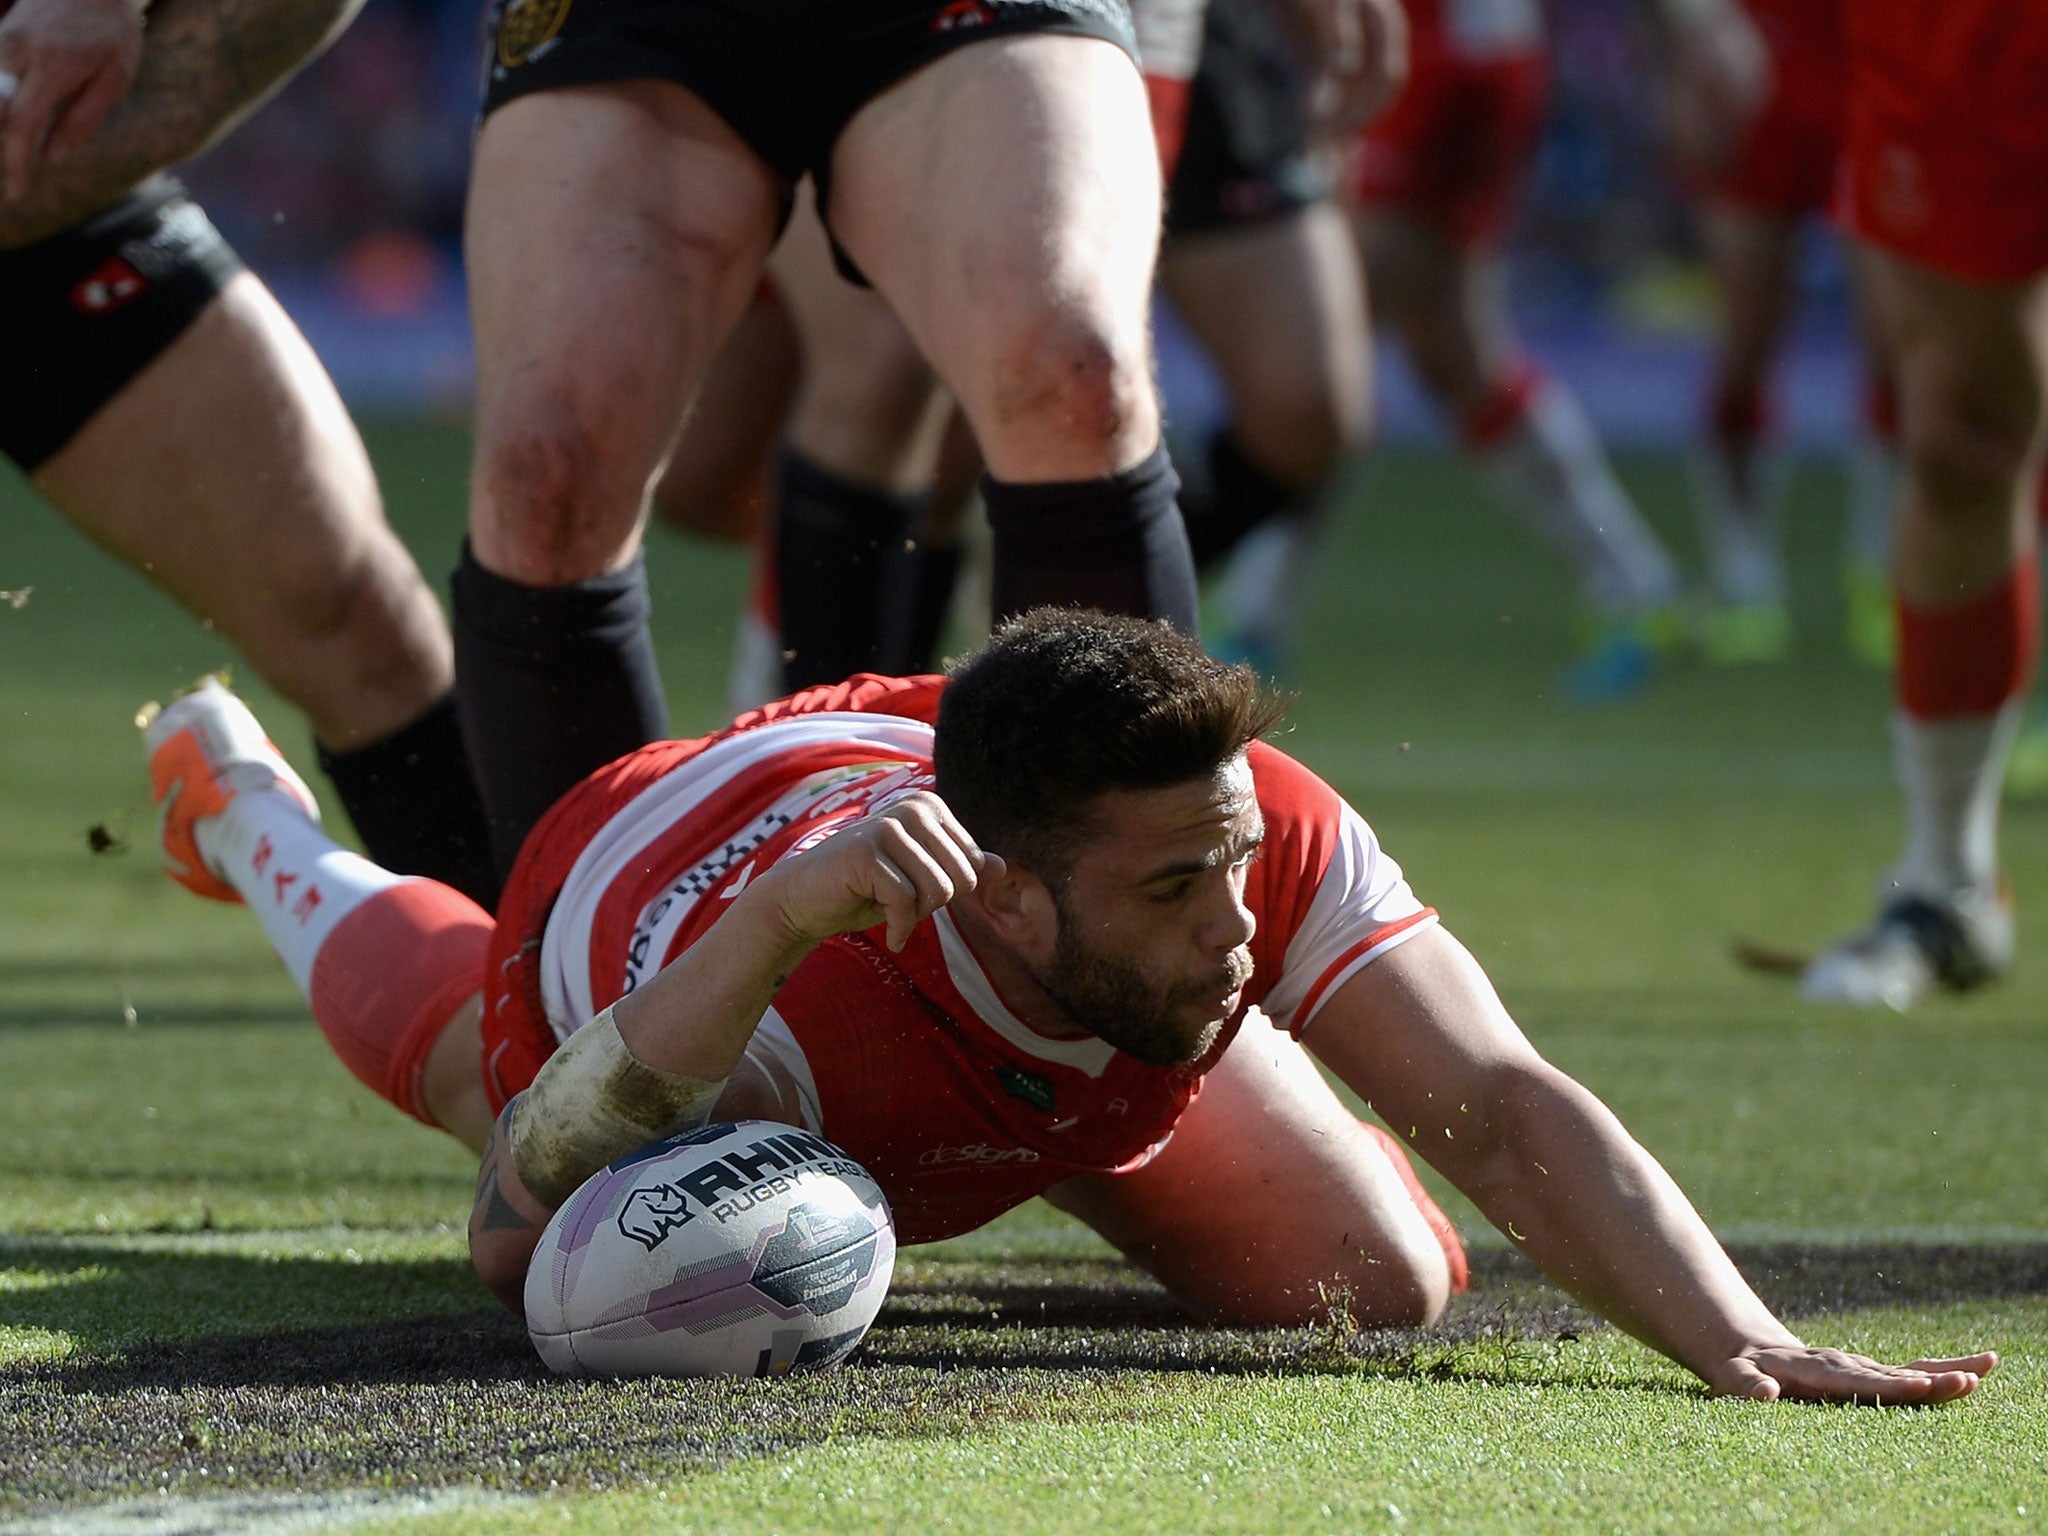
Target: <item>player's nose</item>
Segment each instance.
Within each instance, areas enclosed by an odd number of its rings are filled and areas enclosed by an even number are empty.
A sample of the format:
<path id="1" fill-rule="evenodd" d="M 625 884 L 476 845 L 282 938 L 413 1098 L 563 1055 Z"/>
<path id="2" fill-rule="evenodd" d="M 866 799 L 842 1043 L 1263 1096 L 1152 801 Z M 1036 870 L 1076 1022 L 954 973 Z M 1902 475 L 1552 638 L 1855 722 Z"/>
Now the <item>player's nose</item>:
<path id="1" fill-rule="evenodd" d="M 1227 953 L 1249 943 L 1256 930 L 1256 918 L 1244 901 L 1242 893 L 1234 888 L 1226 887 L 1221 898 L 1205 916 L 1199 937 L 1205 949 L 1217 953 Z"/>

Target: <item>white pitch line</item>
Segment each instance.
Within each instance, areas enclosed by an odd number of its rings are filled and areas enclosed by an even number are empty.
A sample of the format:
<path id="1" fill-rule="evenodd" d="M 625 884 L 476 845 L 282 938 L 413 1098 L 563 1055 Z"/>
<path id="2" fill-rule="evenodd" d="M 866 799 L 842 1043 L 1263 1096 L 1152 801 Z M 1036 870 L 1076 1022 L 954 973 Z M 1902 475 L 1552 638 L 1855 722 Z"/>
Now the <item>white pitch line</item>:
<path id="1" fill-rule="evenodd" d="M 0 1536 L 274 1536 L 288 1536 L 341 1529 L 369 1521 L 435 1513 L 452 1509 L 515 1502 L 511 1497 L 476 1489 L 455 1488 L 402 1493 L 383 1490 L 349 1490 L 328 1494 L 237 1494 L 196 1498 L 165 1496 L 69 1507 L 12 1519 L 0 1518 Z"/>

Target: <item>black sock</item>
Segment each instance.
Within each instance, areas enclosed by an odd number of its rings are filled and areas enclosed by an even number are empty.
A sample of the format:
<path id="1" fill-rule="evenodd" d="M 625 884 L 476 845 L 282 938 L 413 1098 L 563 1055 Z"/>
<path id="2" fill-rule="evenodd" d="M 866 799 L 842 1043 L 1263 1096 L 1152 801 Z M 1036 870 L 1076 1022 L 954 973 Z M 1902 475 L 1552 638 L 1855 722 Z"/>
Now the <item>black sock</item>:
<path id="1" fill-rule="evenodd" d="M 499 884 L 481 803 L 451 693 L 405 727 L 380 740 L 341 753 L 317 743 L 318 757 L 371 860 L 397 873 L 424 876 L 456 888 L 489 910 L 495 907 Z"/>
<path id="2" fill-rule="evenodd" d="M 792 690 L 813 684 L 838 682 L 856 672 L 878 670 L 883 664 L 885 618 L 891 571 L 901 563 L 905 539 L 920 519 L 922 500 L 851 481 L 825 470 L 791 450 L 779 459 L 777 482 L 776 561 L 785 686 Z"/>
<path id="3" fill-rule="evenodd" d="M 1105 478 L 1076 482 L 1016 484 L 983 477 L 983 499 L 993 534 L 993 610 L 998 620 L 1042 604 L 1071 605 L 1167 620 L 1188 634 L 1196 633 L 1198 618 L 1195 573 L 1184 526 L 1175 499 L 1178 479 L 1163 445 L 1137 465 Z"/>
<path id="4" fill-rule="evenodd" d="M 1208 493 L 1194 503 L 1182 497 L 1182 510 L 1188 519 L 1188 543 L 1194 547 L 1194 568 L 1203 571 L 1233 551 L 1250 531 L 1277 518 L 1293 518 L 1303 513 L 1312 496 L 1299 485 L 1290 485 L 1250 460 L 1234 432 L 1226 429 L 1208 440 Z"/>
<path id="5" fill-rule="evenodd" d="M 1248 457 L 1232 431 L 1226 430 L 1212 438 L 1207 456 L 1208 488 L 1200 498 L 1181 498 L 1196 568 L 1204 571 L 1227 555 L 1253 530 L 1274 518 L 1302 516 L 1310 497 L 1303 489 L 1281 481 Z"/>
<path id="6" fill-rule="evenodd" d="M 965 554 L 960 543 L 918 543 L 898 568 L 897 594 L 889 601 L 883 669 L 895 675 L 912 675 L 933 670 Z"/>
<path id="7" fill-rule="evenodd" d="M 528 831 L 562 794 L 597 769 L 669 732 L 649 625 L 650 604 L 642 558 L 617 572 L 556 589 L 530 588 L 484 570 L 466 544 L 451 583 L 460 717 L 489 825 L 493 856 L 501 874 L 507 873 Z"/>

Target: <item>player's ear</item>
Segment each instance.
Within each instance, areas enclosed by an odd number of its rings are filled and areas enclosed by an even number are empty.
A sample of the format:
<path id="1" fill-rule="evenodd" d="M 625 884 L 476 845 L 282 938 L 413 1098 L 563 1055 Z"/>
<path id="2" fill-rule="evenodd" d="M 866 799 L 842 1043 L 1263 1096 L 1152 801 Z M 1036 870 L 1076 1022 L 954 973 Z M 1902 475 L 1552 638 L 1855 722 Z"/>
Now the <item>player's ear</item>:
<path id="1" fill-rule="evenodd" d="M 1058 915 L 1051 891 L 1040 877 L 1020 864 L 1005 861 L 999 873 L 983 877 L 973 895 L 987 921 L 1008 945 L 1031 952 L 1057 938 Z"/>

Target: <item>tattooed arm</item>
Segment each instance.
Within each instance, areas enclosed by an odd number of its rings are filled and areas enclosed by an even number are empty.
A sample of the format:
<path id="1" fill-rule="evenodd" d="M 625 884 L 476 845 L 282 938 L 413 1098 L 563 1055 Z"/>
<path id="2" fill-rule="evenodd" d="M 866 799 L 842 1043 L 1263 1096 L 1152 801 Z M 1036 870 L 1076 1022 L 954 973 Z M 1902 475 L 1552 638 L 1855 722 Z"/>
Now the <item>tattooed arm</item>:
<path id="1" fill-rule="evenodd" d="M 513 1106 L 509 1104 L 496 1122 L 483 1151 L 475 1199 L 467 1233 L 474 1268 L 494 1295 L 517 1316 L 524 1316 L 523 1297 L 524 1277 L 530 1256 L 552 1212 L 527 1190 L 513 1163 L 507 1129 Z"/>
<path id="2" fill-rule="evenodd" d="M 8 145 L 9 186 L 0 201 L 0 249 L 18 247 L 66 230 L 93 215 L 142 179 L 199 153 L 241 121 L 331 41 L 359 10 L 363 0 L 159 0 L 151 9 L 135 80 L 81 144 L 60 158 L 32 165 L 25 152 Z M 20 7 L 0 21 L 0 59 L 7 27 L 17 23 Z M 33 74 L 25 69 L 16 109 L 33 88 Z M 1 120 L 10 135 L 23 126 L 11 111 Z M 14 174 L 14 154 L 23 153 L 21 177 Z"/>

